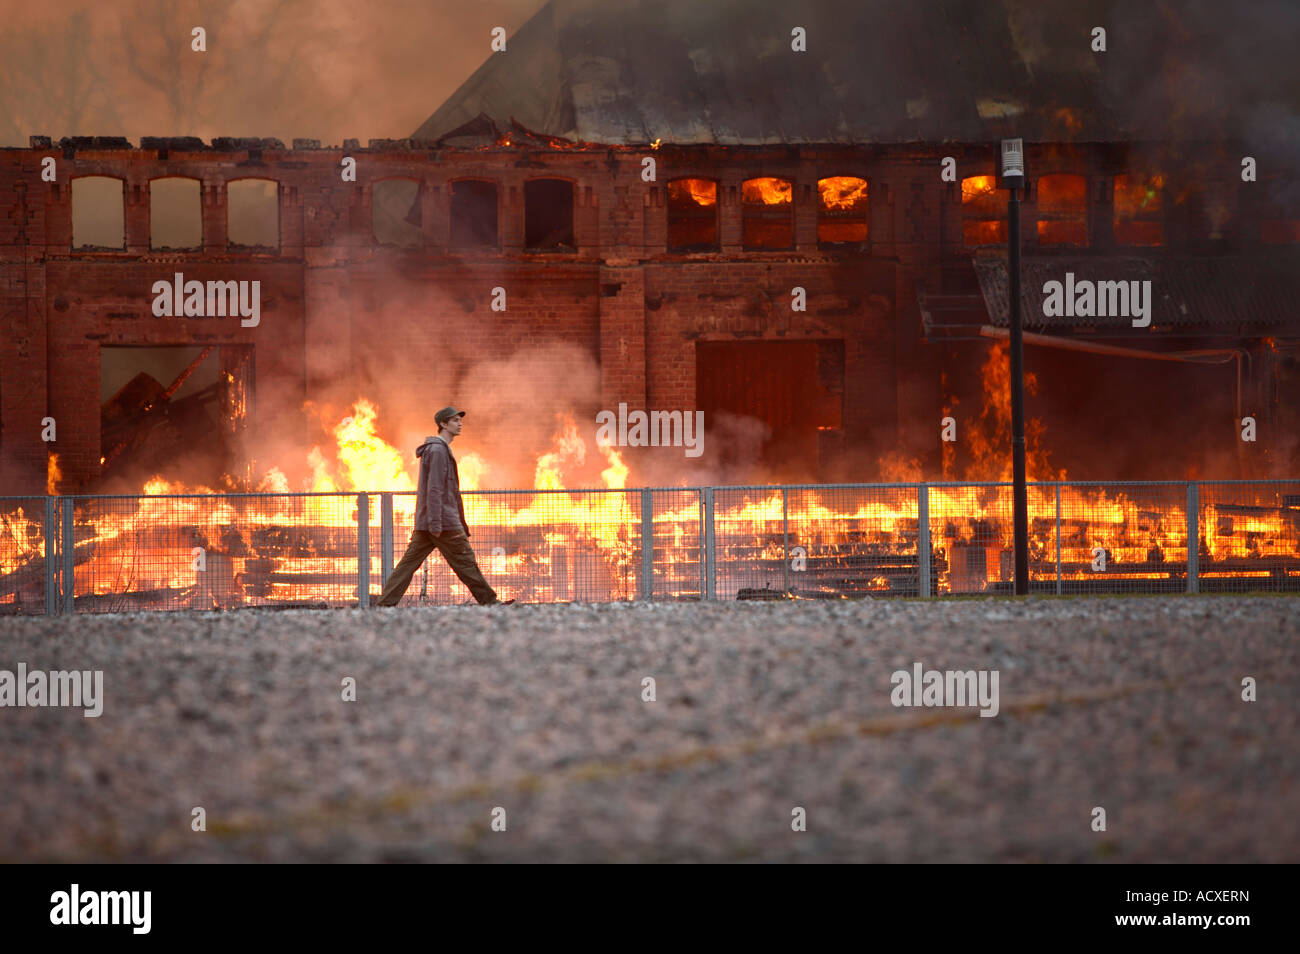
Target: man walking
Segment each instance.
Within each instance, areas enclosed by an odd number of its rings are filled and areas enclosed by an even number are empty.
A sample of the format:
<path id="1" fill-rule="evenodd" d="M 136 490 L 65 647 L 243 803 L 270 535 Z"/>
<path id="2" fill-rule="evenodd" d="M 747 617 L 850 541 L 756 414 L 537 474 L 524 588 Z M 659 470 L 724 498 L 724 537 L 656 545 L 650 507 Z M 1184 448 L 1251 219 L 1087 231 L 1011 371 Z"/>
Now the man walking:
<path id="1" fill-rule="evenodd" d="M 465 412 L 449 405 L 436 413 L 435 421 L 439 429 L 438 435 L 429 437 L 415 452 L 421 463 L 414 529 L 406 552 L 387 580 L 377 606 L 396 606 L 408 587 L 415 572 L 434 549 L 438 550 L 480 605 L 512 604 L 514 599 L 502 601 L 483 577 L 468 541 L 469 532 L 459 488 L 458 469 L 449 445 L 461 433 Z"/>

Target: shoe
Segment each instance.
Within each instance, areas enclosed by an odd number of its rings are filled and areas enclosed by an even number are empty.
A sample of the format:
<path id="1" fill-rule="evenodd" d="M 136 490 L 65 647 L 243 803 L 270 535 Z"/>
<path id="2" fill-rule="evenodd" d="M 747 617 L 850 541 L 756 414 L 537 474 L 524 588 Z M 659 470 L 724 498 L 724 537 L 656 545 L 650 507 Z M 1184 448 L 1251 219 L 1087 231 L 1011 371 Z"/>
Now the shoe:
<path id="1" fill-rule="evenodd" d="M 494 603 L 486 604 L 490 606 L 503 605 L 508 605 L 513 604 L 517 601 L 513 599 L 502 600 L 498 599 Z"/>

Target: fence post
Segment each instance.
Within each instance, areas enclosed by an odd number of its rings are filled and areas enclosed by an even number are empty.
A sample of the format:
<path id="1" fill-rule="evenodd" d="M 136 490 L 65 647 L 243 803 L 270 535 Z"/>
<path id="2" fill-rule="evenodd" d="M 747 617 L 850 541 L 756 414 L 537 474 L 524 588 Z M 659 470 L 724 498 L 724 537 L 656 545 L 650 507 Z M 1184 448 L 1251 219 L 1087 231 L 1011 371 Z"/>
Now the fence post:
<path id="1" fill-rule="evenodd" d="M 788 598 L 791 592 L 790 581 L 790 555 L 788 509 L 788 488 L 782 486 L 783 519 L 784 577 L 785 593 Z"/>
<path id="2" fill-rule="evenodd" d="M 1198 483 L 1189 481 L 1187 492 L 1187 592 L 1192 594 L 1199 593 L 1199 528 L 1199 504 Z"/>
<path id="3" fill-rule="evenodd" d="M 1057 481 L 1056 486 L 1056 594 L 1061 596 L 1063 592 L 1062 573 L 1062 541 L 1061 537 L 1062 529 L 1061 482 Z"/>
<path id="4" fill-rule="evenodd" d="M 391 575 L 393 568 L 394 534 L 393 501 L 392 492 L 383 492 L 381 496 L 381 585 L 385 584 Z"/>
<path id="5" fill-rule="evenodd" d="M 74 558 L 75 543 L 74 534 L 74 512 L 73 499 L 69 497 L 62 497 L 61 502 L 63 513 L 62 592 L 62 614 L 67 615 L 75 614 L 75 591 Z"/>
<path id="6" fill-rule="evenodd" d="M 931 596 L 931 553 L 928 499 L 928 486 L 923 483 L 918 485 L 918 541 L 917 545 L 918 563 L 918 592 L 920 597 L 927 598 Z"/>
<path id="7" fill-rule="evenodd" d="M 641 588 L 640 599 L 649 601 L 653 599 L 653 507 L 652 492 L 648 489 L 641 489 Z"/>
<path id="8" fill-rule="evenodd" d="M 358 556 L 358 604 L 360 608 L 367 608 L 369 604 L 370 592 L 369 498 L 367 493 L 357 494 Z"/>
<path id="9" fill-rule="evenodd" d="M 45 496 L 44 538 L 45 560 L 45 615 L 58 615 L 58 601 L 56 588 L 57 572 L 57 546 L 58 532 L 56 498 L 49 496 Z"/>
<path id="10" fill-rule="evenodd" d="M 705 535 L 703 551 L 703 558 L 704 584 L 702 591 L 703 599 L 712 600 L 716 599 L 715 568 L 714 490 L 711 486 L 703 489 L 704 505 L 704 525 Z"/>

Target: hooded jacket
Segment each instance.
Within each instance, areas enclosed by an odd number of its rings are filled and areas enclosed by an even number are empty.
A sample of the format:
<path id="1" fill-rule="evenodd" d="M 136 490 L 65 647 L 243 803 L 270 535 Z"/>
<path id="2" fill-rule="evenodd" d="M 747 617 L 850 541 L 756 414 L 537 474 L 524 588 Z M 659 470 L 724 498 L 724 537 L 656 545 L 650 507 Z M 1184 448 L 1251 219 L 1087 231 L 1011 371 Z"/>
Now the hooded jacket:
<path id="1" fill-rule="evenodd" d="M 468 536 L 469 532 L 459 488 L 458 467 L 447 443 L 438 437 L 430 436 L 414 451 L 421 464 L 414 529 L 436 534 L 449 531 L 462 531 Z"/>

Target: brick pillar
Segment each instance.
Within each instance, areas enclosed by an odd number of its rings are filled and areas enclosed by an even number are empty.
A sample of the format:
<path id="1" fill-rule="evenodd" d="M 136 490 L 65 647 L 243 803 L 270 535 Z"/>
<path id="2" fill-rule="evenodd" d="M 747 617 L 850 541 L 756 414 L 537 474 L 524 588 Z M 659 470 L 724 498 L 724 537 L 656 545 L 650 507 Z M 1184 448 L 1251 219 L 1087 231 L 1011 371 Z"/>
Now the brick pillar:
<path id="1" fill-rule="evenodd" d="M 451 183 L 436 183 L 427 176 L 422 184 L 421 199 L 421 210 L 425 244 L 427 248 L 443 251 L 450 245 L 450 201 Z"/>
<path id="2" fill-rule="evenodd" d="M 1115 248 L 1114 227 L 1113 177 L 1108 175 L 1090 177 L 1089 182 L 1090 201 L 1089 206 L 1089 229 L 1090 247 L 1099 250 L 1110 250 Z"/>
<path id="3" fill-rule="evenodd" d="M 351 290 L 351 274 L 343 247 L 307 248 L 303 306 L 305 383 L 307 400 L 318 400 L 337 379 L 339 372 L 339 355 L 353 355 Z"/>
<path id="4" fill-rule="evenodd" d="M 620 401 L 627 402 L 631 408 L 646 408 L 645 276 L 641 266 L 616 267 L 601 266 L 599 280 L 601 395 L 603 409 L 615 410 Z"/>
<path id="5" fill-rule="evenodd" d="M 57 165 L 58 182 L 47 184 L 45 191 L 43 240 L 38 243 L 34 237 L 29 240 L 33 243 L 44 245 L 48 254 L 66 255 L 71 248 L 72 234 L 71 202 L 72 186 L 72 164 L 64 162 Z M 30 204 L 40 196 L 39 192 L 29 192 L 27 200 Z"/>
<path id="6" fill-rule="evenodd" d="M 299 186 L 281 183 L 278 190 L 279 212 L 279 247 L 282 254 L 292 257 L 301 256 L 304 243 L 303 201 Z"/>
<path id="7" fill-rule="evenodd" d="M 67 205 L 52 197 L 56 190 L 66 199 L 68 183 L 29 185 L 28 181 L 7 182 L 0 196 L 0 285 L 6 289 L 6 333 L 0 336 L 0 489 L 9 494 L 44 494 L 47 454 L 53 448 L 41 440 L 41 420 L 47 412 L 45 306 L 44 223 L 49 220 L 50 208 L 62 208 L 66 216 Z"/>
<path id="8" fill-rule="evenodd" d="M 816 252 L 818 248 L 817 224 L 820 199 L 815 174 L 809 180 L 797 176 L 793 184 L 794 202 L 794 233 L 796 250 L 803 252 Z"/>
<path id="9" fill-rule="evenodd" d="M 525 237 L 524 204 L 523 183 L 519 178 L 502 182 L 501 187 L 503 191 L 499 225 L 502 250 L 506 252 L 518 252 L 523 248 Z"/>
<path id="10" fill-rule="evenodd" d="M 150 205 L 149 184 L 147 178 L 137 180 L 129 178 L 124 180 L 124 217 L 127 251 L 136 254 L 147 254 L 150 249 Z"/>
<path id="11" fill-rule="evenodd" d="M 662 254 L 667 246 L 667 188 L 665 183 L 644 183 L 642 197 L 642 230 L 644 254 Z"/>
<path id="12" fill-rule="evenodd" d="M 227 186 L 224 180 L 210 178 L 202 181 L 201 188 L 203 242 L 204 251 L 210 253 L 222 253 L 226 251 L 228 240 L 228 205 Z"/>
<path id="13" fill-rule="evenodd" d="M 574 183 L 574 237 L 580 254 L 585 256 L 598 254 L 600 250 L 600 230 L 598 194 L 589 182 L 579 180 Z"/>
<path id="14" fill-rule="evenodd" d="M 724 180 L 719 183 L 719 232 L 722 252 L 732 254 L 742 253 L 743 235 L 743 227 L 742 188 L 739 180 L 729 181 Z"/>

